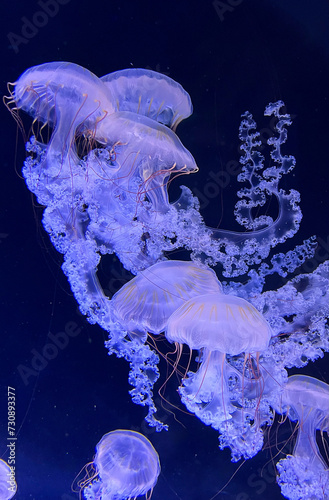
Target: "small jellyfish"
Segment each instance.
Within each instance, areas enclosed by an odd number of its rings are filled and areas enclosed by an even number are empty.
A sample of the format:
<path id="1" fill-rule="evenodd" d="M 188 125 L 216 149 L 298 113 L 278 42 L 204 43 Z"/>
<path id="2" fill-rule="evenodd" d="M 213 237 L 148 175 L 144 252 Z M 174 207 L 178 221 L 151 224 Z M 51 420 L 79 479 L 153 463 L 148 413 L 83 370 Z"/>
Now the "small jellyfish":
<path id="1" fill-rule="evenodd" d="M 261 314 L 247 301 L 239 297 L 216 293 L 204 295 L 192 298 L 174 312 L 169 319 L 165 334 L 168 340 L 177 344 L 179 356 L 185 343 L 192 350 L 202 351 L 198 359 L 201 363 L 196 373 L 189 371 L 179 390 L 182 401 L 186 407 L 205 423 L 222 432 L 222 423 L 226 422 L 232 418 L 231 414 L 242 409 L 238 419 L 238 435 L 243 424 L 242 419 L 246 417 L 254 421 L 258 405 L 253 408 L 243 408 L 244 402 L 244 393 L 255 391 L 256 383 L 261 380 L 260 368 L 258 362 L 259 353 L 267 348 L 271 337 L 271 329 Z M 255 454 L 262 445 L 262 436 L 259 430 L 259 426 L 255 425 L 248 436 L 243 438 L 244 443 L 249 442 L 250 446 L 246 446 L 236 455 L 243 455 L 247 458 Z M 240 365 L 240 371 L 226 361 L 226 354 L 236 356 L 245 353 Z M 232 376 L 239 380 L 243 391 L 233 393 L 228 380 Z M 250 353 L 256 353 L 257 365 L 255 367 Z M 237 446 L 241 436 L 237 435 L 235 441 Z M 260 387 L 258 393 L 259 399 L 262 388 Z M 253 445 L 252 440 L 256 441 Z"/>
<path id="2" fill-rule="evenodd" d="M 158 334 L 165 329 L 168 319 L 173 312 L 191 298 L 206 293 L 220 293 L 222 289 L 214 270 L 202 268 L 197 264 L 191 261 L 162 261 L 142 271 L 134 278 L 122 287 L 112 298 L 112 302 L 115 318 L 129 331 L 148 332 Z"/>
<path id="3" fill-rule="evenodd" d="M 4 461 L 0 459 L 0 500 L 9 500 L 15 496 L 17 490 L 17 486 L 13 472 L 10 466 Z"/>
<path id="4" fill-rule="evenodd" d="M 157 482 L 158 477 L 160 473 L 160 466 L 159 457 L 156 451 L 148 439 L 138 432 L 127 430 L 115 430 L 104 435 L 96 447 L 96 455 L 94 461 L 97 473 L 99 477 L 83 490 L 84 495 L 87 500 L 122 500 L 133 499 L 139 496 L 145 495 L 147 500 L 151 498 L 153 489 Z"/>
<path id="5" fill-rule="evenodd" d="M 303 375 L 294 375 L 289 377 L 282 395 L 283 410 L 287 412 L 289 419 L 298 421 L 298 431 L 297 438 L 292 455 L 280 460 L 277 464 L 279 475 L 277 479 L 283 495 L 290 500 L 311 499 L 329 499 L 329 475 L 328 466 L 320 453 L 316 438 L 316 430 L 329 432 L 329 385 L 312 377 Z"/>

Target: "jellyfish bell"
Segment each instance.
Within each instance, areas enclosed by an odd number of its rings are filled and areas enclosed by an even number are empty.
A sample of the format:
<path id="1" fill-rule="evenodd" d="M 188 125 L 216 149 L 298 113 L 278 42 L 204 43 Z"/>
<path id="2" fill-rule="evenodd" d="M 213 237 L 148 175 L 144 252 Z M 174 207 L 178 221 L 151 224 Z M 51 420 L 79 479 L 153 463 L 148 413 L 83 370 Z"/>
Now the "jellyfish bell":
<path id="1" fill-rule="evenodd" d="M 193 110 L 191 100 L 189 94 L 183 89 L 181 85 L 165 75 L 151 70 L 136 68 L 132 68 L 111 73 L 100 78 L 110 90 L 112 96 L 116 104 L 117 111 L 130 111 L 134 113 L 143 115 L 170 127 L 175 130 L 180 122 L 192 114 Z"/>
<path id="2" fill-rule="evenodd" d="M 145 495 L 147 499 L 150 499 L 160 473 L 160 463 L 158 454 L 148 439 L 138 432 L 127 430 L 115 430 L 104 435 L 96 447 L 96 454 L 94 462 L 99 478 L 84 489 L 84 495 L 87 500 L 94 500 L 98 499 L 107 500 L 133 499 L 139 496 Z"/>
<path id="3" fill-rule="evenodd" d="M 12 469 L 4 460 L 0 459 L 0 500 L 9 500 L 14 497 L 17 491 L 17 484 Z"/>
<path id="4" fill-rule="evenodd" d="M 129 331 L 144 331 L 159 335 L 164 330 L 169 318 L 173 312 L 191 298 L 205 292 L 210 293 L 221 293 L 222 287 L 213 270 L 200 267 L 197 263 L 190 261 L 168 261 L 157 263 L 140 272 L 137 276 L 124 285 L 112 298 L 114 317 L 119 322 Z"/>
<path id="5" fill-rule="evenodd" d="M 14 96 L 17 106 L 30 114 L 34 118 L 43 122 L 50 121 L 53 126 L 57 123 L 59 112 L 66 112 L 61 107 L 69 104 L 78 112 L 77 119 L 85 119 L 94 115 L 99 116 L 103 113 L 114 113 L 114 106 L 109 91 L 93 73 L 77 64 L 66 62 L 50 62 L 29 68 L 20 77 L 14 85 Z M 74 111 L 70 110 L 72 115 Z"/>
<path id="6" fill-rule="evenodd" d="M 104 146 L 115 144 L 119 145 L 117 158 L 120 168 L 113 180 L 116 185 L 123 186 L 126 192 L 132 196 L 134 191 L 141 197 L 148 196 L 155 210 L 160 212 L 168 210 L 169 203 L 167 192 L 167 182 L 171 174 L 186 174 L 198 172 L 198 168 L 192 155 L 183 145 L 176 134 L 166 126 L 146 116 L 128 111 L 121 111 L 107 117 L 98 123 L 95 133 L 95 139 Z M 137 191 L 134 183 L 140 179 L 141 185 Z"/>
<path id="7" fill-rule="evenodd" d="M 329 484 L 329 473 L 328 466 L 321 454 L 316 439 L 316 430 L 329 432 L 329 385 L 322 381 L 309 376 L 297 374 L 289 377 L 287 383 L 282 392 L 282 406 L 281 413 L 286 413 L 291 420 L 298 421 L 297 438 L 292 454 L 281 460 L 276 464 L 279 472 L 277 479 L 283 495 L 290 500 L 296 500 L 300 498 L 328 498 Z"/>
<path id="8" fill-rule="evenodd" d="M 271 337 L 271 330 L 268 324 L 254 306 L 244 299 L 234 296 L 219 293 L 200 295 L 191 299 L 174 312 L 169 319 L 166 334 L 167 339 L 172 342 L 185 343 L 192 349 L 206 348 L 210 351 L 219 351 L 223 353 L 234 355 L 265 350 Z"/>

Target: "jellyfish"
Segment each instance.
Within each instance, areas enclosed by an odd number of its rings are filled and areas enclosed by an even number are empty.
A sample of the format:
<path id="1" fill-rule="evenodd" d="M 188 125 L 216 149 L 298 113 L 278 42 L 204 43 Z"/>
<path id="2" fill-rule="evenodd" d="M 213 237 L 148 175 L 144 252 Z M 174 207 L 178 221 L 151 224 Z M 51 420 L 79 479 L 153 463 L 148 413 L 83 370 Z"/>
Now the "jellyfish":
<path id="1" fill-rule="evenodd" d="M 190 97 L 180 84 L 176 82 L 167 76 L 151 70 L 136 68 L 132 68 L 107 74 L 100 79 L 109 87 L 116 106 L 116 111 L 129 111 L 146 116 L 166 125 L 175 130 L 180 122 L 191 115 L 193 110 Z"/>
<path id="2" fill-rule="evenodd" d="M 72 63 L 62 62 L 52 62 L 33 67 L 24 72 L 14 86 L 14 99 L 18 109 L 22 109 L 29 113 L 34 119 L 53 128 L 53 132 L 47 147 L 46 159 L 43 163 L 43 167 L 46 171 L 48 176 L 64 176 L 68 174 L 70 165 L 67 161 L 68 157 L 74 165 L 78 161 L 74 140 L 76 131 L 79 126 L 86 128 L 94 127 L 96 123 L 107 115 L 114 112 L 114 105 L 111 101 L 111 97 L 105 86 L 94 74 L 82 67 Z"/>
<path id="3" fill-rule="evenodd" d="M 123 191 L 122 195 L 132 199 L 135 203 L 135 211 L 138 199 L 146 196 L 154 209 L 161 212 L 168 210 L 169 204 L 166 186 L 170 176 L 174 174 L 185 174 L 197 172 L 198 168 L 192 155 L 182 144 L 177 135 L 169 128 L 143 115 L 126 111 L 121 111 L 107 117 L 96 126 L 95 139 L 105 146 L 110 144 L 118 168 L 112 168 L 111 179 L 115 186 L 120 187 Z M 94 155 L 86 159 L 92 163 Z"/>
<path id="4" fill-rule="evenodd" d="M 328 466 L 320 453 L 316 439 L 316 430 L 329 432 L 329 385 L 315 378 L 304 375 L 294 375 L 289 377 L 282 395 L 282 412 L 287 412 L 288 417 L 293 421 L 298 421 L 297 439 L 294 448 L 293 453 L 277 463 L 278 475 L 277 479 L 283 495 L 290 500 L 310 499 L 329 499 L 329 475 Z"/>
<path id="5" fill-rule="evenodd" d="M 192 297 L 206 293 L 221 293 L 221 285 L 212 269 L 203 268 L 191 261 L 162 261 L 142 271 L 119 290 L 112 298 L 112 303 L 115 319 L 128 331 L 144 331 L 158 334 L 165 329 L 168 319 L 174 311 Z"/>
<path id="6" fill-rule="evenodd" d="M 17 485 L 15 479 L 15 475 L 12 469 L 4 460 L 0 459 L 0 500 L 9 500 L 13 498 L 17 491 Z"/>
<path id="7" fill-rule="evenodd" d="M 137 432 L 128 430 L 115 430 L 104 435 L 96 447 L 96 455 L 94 459 L 94 463 L 98 477 L 83 490 L 84 495 L 87 500 L 122 500 L 133 499 L 139 496 L 145 496 L 148 500 L 151 498 L 153 489 L 157 482 L 160 471 L 160 463 L 158 454 L 148 439 L 143 435 Z"/>
<path id="8" fill-rule="evenodd" d="M 241 415 L 244 411 L 244 418 L 254 422 L 253 434 L 257 434 L 259 442 L 245 451 L 245 455 L 256 453 L 262 445 L 262 438 L 257 427 L 257 406 L 245 408 L 244 391 L 246 396 L 249 391 L 256 391 L 255 397 L 261 398 L 262 384 L 259 361 L 259 353 L 267 349 L 271 336 L 271 329 L 260 313 L 249 303 L 241 298 L 217 293 L 197 296 L 189 300 L 175 311 L 169 318 L 165 334 L 168 340 L 178 345 L 178 357 L 182 351 L 182 345 L 186 344 L 192 350 L 202 350 L 200 366 L 196 373 L 190 371 L 184 379 L 179 391 L 183 402 L 188 409 L 207 425 L 221 431 L 226 428 L 222 424 L 230 420 L 236 411 Z M 241 393 L 236 399 L 232 400 L 229 388 L 231 377 L 239 378 L 241 385 Z M 226 356 L 237 356 L 244 353 L 244 359 L 240 372 L 228 363 Z M 256 354 L 256 365 L 253 361 L 251 354 Z"/>

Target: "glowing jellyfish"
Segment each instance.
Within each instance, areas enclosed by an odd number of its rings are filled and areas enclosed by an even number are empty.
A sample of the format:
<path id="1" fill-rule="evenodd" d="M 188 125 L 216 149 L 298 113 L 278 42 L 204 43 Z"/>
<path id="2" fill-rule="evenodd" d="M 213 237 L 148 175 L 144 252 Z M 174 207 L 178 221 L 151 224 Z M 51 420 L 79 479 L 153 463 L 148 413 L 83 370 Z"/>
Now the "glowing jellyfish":
<path id="1" fill-rule="evenodd" d="M 9 500 L 15 496 L 17 489 L 17 485 L 15 480 L 15 476 L 10 466 L 4 461 L 0 459 L 0 500 Z"/>
<path id="2" fill-rule="evenodd" d="M 311 499 L 329 499 L 329 476 L 328 465 L 322 457 L 319 450 L 316 439 L 316 430 L 329 432 L 329 385 L 312 377 L 301 375 L 290 376 L 282 394 L 282 403 L 290 419 L 298 422 L 297 438 L 292 455 L 280 460 L 277 464 L 279 475 L 277 479 L 283 495 L 290 500 Z"/>
<path id="3" fill-rule="evenodd" d="M 104 435 L 96 447 L 96 454 L 94 462 L 99 479 L 95 481 L 84 489 L 84 495 L 87 500 L 119 500 L 132 499 L 144 495 L 149 500 L 160 473 L 160 466 L 159 457 L 156 451 L 148 439 L 138 432 L 127 430 L 115 430 Z"/>
<path id="4" fill-rule="evenodd" d="M 77 128 L 81 125 L 85 131 L 90 127 L 93 131 L 98 121 L 103 119 L 106 115 L 114 112 L 114 106 L 111 101 L 111 97 L 105 85 L 91 72 L 73 63 L 61 62 L 52 62 L 30 68 L 23 73 L 15 85 L 15 101 L 18 108 L 27 111 L 34 119 L 53 127 L 53 133 L 47 148 L 47 167 L 50 173 L 60 174 L 59 165 L 63 168 L 68 155 L 74 163 L 77 159 L 74 139 Z"/>
<path id="5" fill-rule="evenodd" d="M 267 348 L 271 337 L 271 329 L 260 313 L 247 301 L 238 297 L 221 294 L 208 294 L 192 298 L 174 312 L 169 319 L 165 334 L 168 340 L 178 344 L 178 356 L 182 351 L 182 345 L 187 344 L 191 350 L 202 350 L 201 365 L 196 373 L 189 372 L 183 382 L 180 392 L 181 398 L 187 408 L 198 416 L 204 423 L 222 431 L 222 424 L 231 419 L 231 414 L 242 408 L 244 412 L 244 417 L 248 416 L 256 421 L 256 412 L 255 408 L 244 409 L 243 390 L 250 390 L 249 386 L 257 386 L 257 381 L 261 380 L 260 368 L 258 360 L 259 354 Z M 229 380 L 232 376 L 240 378 L 242 393 L 233 403 L 229 390 Z M 235 356 L 245 352 L 244 360 L 240 372 L 226 361 L 226 355 Z M 249 455 L 256 453 L 262 444 L 261 436 L 258 436 L 258 445 L 250 446 Z M 251 353 L 256 355 L 256 364 L 251 357 Z M 259 389 L 259 398 L 262 390 Z"/>
<path id="6" fill-rule="evenodd" d="M 115 103 L 117 111 L 129 111 L 146 116 L 166 125 L 175 130 L 180 122 L 192 114 L 193 109 L 190 97 L 182 86 L 167 76 L 151 70 L 136 68 L 131 68 L 107 74 L 100 79 L 108 86 Z"/>
<path id="7" fill-rule="evenodd" d="M 163 331 L 171 314 L 188 300 L 195 296 L 207 293 L 216 293 L 221 292 L 221 285 L 215 273 L 210 269 L 202 268 L 192 261 L 163 261 L 152 266 L 141 272 L 120 289 L 112 298 L 112 304 L 115 318 L 129 331 L 145 331 L 157 334 Z"/>
<path id="8" fill-rule="evenodd" d="M 176 135 L 161 124 L 167 125 L 175 131 L 180 121 L 191 115 L 193 110 L 190 97 L 181 85 L 165 75 L 149 70 L 132 68 L 111 73 L 101 77 L 115 103 L 117 112 L 114 117 L 99 124 L 97 132 L 97 140 L 107 143 L 111 140 L 117 147 L 117 151 L 125 154 L 120 161 L 120 170 L 115 179 L 116 185 L 124 185 L 131 194 L 136 186 L 136 177 L 140 176 L 144 182 L 143 186 L 139 188 L 138 195 L 142 197 L 147 194 L 155 210 L 160 211 L 167 211 L 169 204 L 166 187 L 169 176 L 174 172 L 187 173 L 198 171 L 192 155 L 183 146 Z"/>
<path id="9" fill-rule="evenodd" d="M 102 144 L 111 146 L 117 160 L 119 168 L 114 174 L 113 181 L 119 186 L 125 189 L 126 197 L 134 197 L 136 211 L 136 198 L 144 199 L 147 194 L 155 210 L 167 212 L 169 205 L 168 196 L 166 188 L 170 175 L 177 173 L 184 174 L 196 172 L 198 168 L 192 155 L 183 145 L 176 134 L 169 128 L 143 115 L 126 111 L 122 111 L 112 115 L 95 125 L 96 127 L 95 138 Z"/>

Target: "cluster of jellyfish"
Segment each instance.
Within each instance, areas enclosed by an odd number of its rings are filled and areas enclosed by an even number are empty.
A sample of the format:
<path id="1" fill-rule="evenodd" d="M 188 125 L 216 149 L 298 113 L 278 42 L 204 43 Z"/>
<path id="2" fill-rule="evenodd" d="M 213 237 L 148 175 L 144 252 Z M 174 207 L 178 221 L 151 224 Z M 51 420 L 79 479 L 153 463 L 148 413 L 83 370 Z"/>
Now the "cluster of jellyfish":
<path id="1" fill-rule="evenodd" d="M 252 458 L 262 449 L 266 427 L 272 424 L 276 411 L 297 424 L 297 438 L 293 453 L 277 463 L 277 481 L 284 496 L 292 500 L 329 498 L 329 468 L 317 445 L 316 432 L 329 431 L 329 386 L 320 380 L 302 375 L 288 376 L 287 369 L 304 366 L 329 350 L 328 322 L 329 312 L 329 266 L 327 261 L 311 273 L 298 274 L 301 265 L 314 254 L 316 242 L 313 236 L 288 252 L 273 254 L 273 248 L 296 235 L 302 218 L 299 193 L 293 189 L 287 192 L 280 185 L 281 178 L 294 170 L 295 158 L 281 152 L 291 120 L 281 101 L 267 105 L 265 115 L 276 119 L 275 134 L 269 139 L 270 161 L 266 166 L 253 116 L 248 111 L 243 114 L 239 131 L 242 170 L 237 180 L 243 184 L 237 195 L 235 218 L 242 227 L 240 232 L 208 227 L 199 212 L 199 201 L 186 186 L 181 186 L 181 195 L 175 203 L 169 200 L 168 181 L 175 176 L 198 172 L 195 160 L 176 135 L 178 123 L 193 113 L 189 94 L 176 82 L 164 75 L 143 69 L 126 69 L 99 78 L 85 69 L 72 63 L 52 62 L 28 69 L 10 89 L 7 105 L 21 126 L 19 111 L 23 110 L 33 118 L 32 134 L 26 145 L 28 155 L 22 171 L 28 187 L 44 208 L 43 224 L 57 250 L 64 255 L 63 268 L 82 313 L 109 333 L 106 345 L 110 354 L 125 358 L 130 364 L 129 382 L 133 401 L 148 408 L 146 421 L 158 431 L 167 430 L 167 426 L 156 417 L 153 388 L 160 375 L 158 368 L 159 356 L 151 345 L 164 336 L 175 348 L 178 366 L 184 345 L 189 347 L 190 357 L 199 363 L 195 372 L 187 366 L 178 389 L 181 400 L 191 414 L 218 431 L 220 448 L 230 447 L 232 461 Z M 125 499 L 145 495 L 149 499 L 160 470 L 158 455 L 146 438 L 131 431 L 113 431 L 103 437 L 96 449 L 95 474 L 82 491 L 86 500 Z M 97 277 L 99 263 L 105 254 L 116 254 L 123 267 L 136 275 L 110 298 L 105 293 Z M 270 197 L 277 199 L 278 213 L 275 218 L 261 212 Z M 285 284 L 274 290 L 269 289 L 268 276 L 281 276 Z M 186 249 L 190 260 L 174 260 L 176 249 Z"/>

